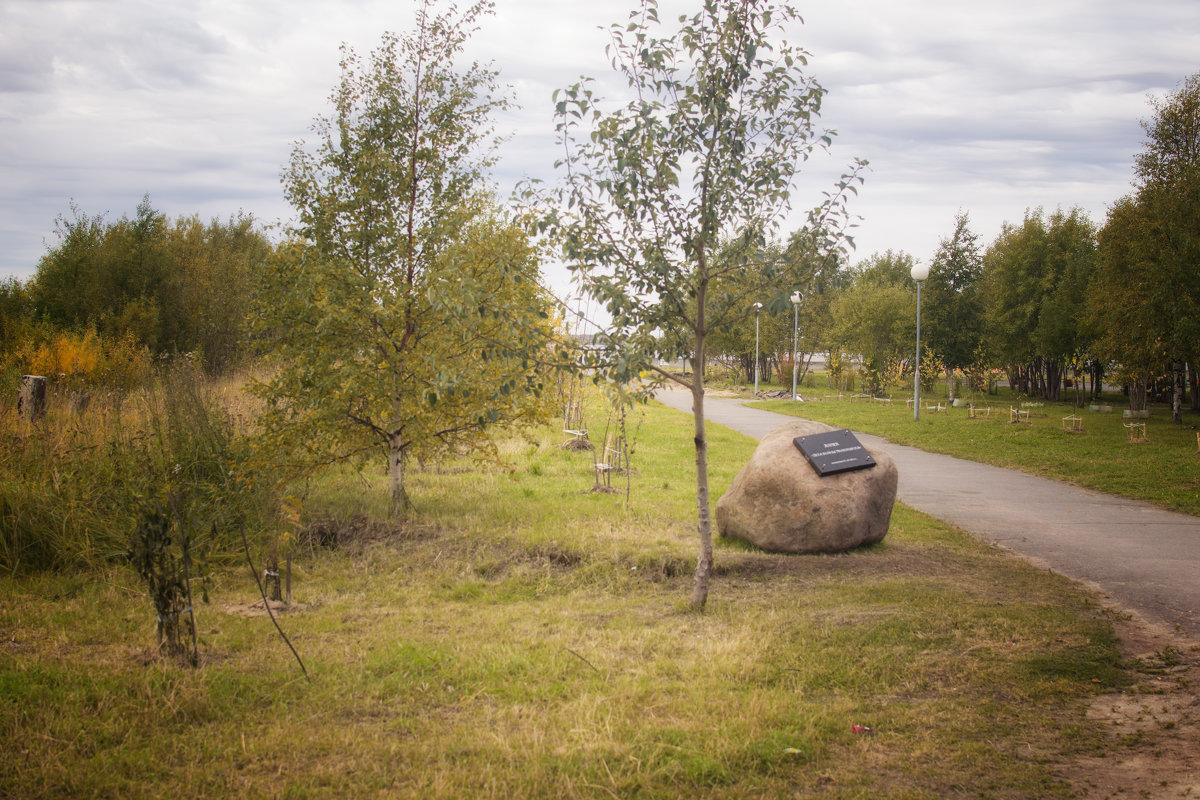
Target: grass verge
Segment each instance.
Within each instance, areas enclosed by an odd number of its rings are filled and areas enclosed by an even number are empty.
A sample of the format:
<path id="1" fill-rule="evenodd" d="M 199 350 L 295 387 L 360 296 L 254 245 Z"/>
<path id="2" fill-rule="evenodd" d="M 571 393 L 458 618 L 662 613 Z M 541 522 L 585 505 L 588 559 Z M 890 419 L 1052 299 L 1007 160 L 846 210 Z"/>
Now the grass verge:
<path id="1" fill-rule="evenodd" d="M 1098 413 L 1064 404 L 1041 403 L 1025 409 L 1031 412 L 1026 423 L 1011 423 L 1010 408 L 1022 408 L 1020 399 L 990 399 L 990 414 L 969 418 L 967 408 L 948 408 L 938 413 L 923 407 L 918 421 L 902 396 L 890 403 L 861 399 L 822 399 L 824 393 L 819 390 L 803 395 L 812 402 L 777 400 L 754 403 L 754 407 L 806 418 L 881 436 L 895 443 L 1022 471 L 1200 516 L 1200 439 L 1196 438 L 1200 417 L 1192 413 L 1185 414 L 1182 424 L 1172 423 L 1167 409 L 1155 408 L 1146 422 L 1146 441 L 1132 443 L 1119 407 L 1114 412 Z M 1082 431 L 1065 430 L 1063 417 L 1078 416 Z"/>
<path id="2" fill-rule="evenodd" d="M 690 426 L 685 416 L 651 406 L 636 429 L 630 495 L 592 493 L 592 454 L 561 449 L 557 431 L 506 444 L 503 465 L 417 469 L 411 481 L 418 514 L 406 524 L 387 524 L 363 512 L 383 494 L 382 476 L 332 475 L 311 487 L 304 513 L 332 550 L 303 537 L 294 582 L 295 605 L 281 621 L 313 675 L 307 683 L 264 617 L 252 615 L 256 592 L 244 570 L 217 572 L 213 606 L 199 610 L 203 667 L 190 671 L 153 656 L 153 619 L 133 573 L 116 566 L 84 576 L 38 575 L 0 578 L 0 787 L 13 796 L 228 797 L 610 798 L 614 797 L 1049 798 L 1074 796 L 1061 767 L 1073 758 L 1102 755 L 1114 742 L 1083 713 L 1089 697 L 1129 685 L 1132 673 L 1120 660 L 1109 613 L 1066 579 L 1040 571 L 900 505 L 888 537 L 875 547 L 834 556 L 777 556 L 720 543 L 709 611 L 698 616 L 686 604 L 696 549 Z M 724 490 L 755 443 L 715 426 L 710 433 L 714 497 Z"/>

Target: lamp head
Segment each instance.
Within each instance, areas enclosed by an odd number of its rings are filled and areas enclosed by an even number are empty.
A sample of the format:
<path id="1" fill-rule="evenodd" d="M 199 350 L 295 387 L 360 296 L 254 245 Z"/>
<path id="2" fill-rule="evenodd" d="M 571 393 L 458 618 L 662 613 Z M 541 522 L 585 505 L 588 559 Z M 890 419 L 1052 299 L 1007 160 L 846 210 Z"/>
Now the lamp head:
<path id="1" fill-rule="evenodd" d="M 803 298 L 803 294 L 798 290 L 791 293 L 790 299 L 793 304 L 798 306 L 802 302 Z"/>
<path id="2" fill-rule="evenodd" d="M 760 311 L 763 306 L 764 305 L 760 302 L 754 302 L 753 307 L 757 313 Z"/>
<path id="3" fill-rule="evenodd" d="M 927 279 L 930 271 L 929 265 L 920 262 L 916 262 L 911 269 L 910 273 L 913 280 L 919 283 Z"/>

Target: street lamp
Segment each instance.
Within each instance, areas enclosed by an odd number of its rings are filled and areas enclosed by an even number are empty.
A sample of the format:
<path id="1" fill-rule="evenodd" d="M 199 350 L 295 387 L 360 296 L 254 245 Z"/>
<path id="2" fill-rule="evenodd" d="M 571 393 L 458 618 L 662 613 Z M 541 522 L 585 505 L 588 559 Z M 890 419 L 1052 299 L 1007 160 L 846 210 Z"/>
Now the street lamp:
<path id="1" fill-rule="evenodd" d="M 791 301 L 794 306 L 794 338 L 792 355 L 793 365 L 793 376 L 792 389 L 793 401 L 798 400 L 797 387 L 798 351 L 798 315 L 800 304 L 803 299 L 803 294 L 798 290 L 793 292 L 790 297 Z"/>
<path id="2" fill-rule="evenodd" d="M 921 290 L 922 283 L 928 278 L 930 267 L 917 262 L 911 269 L 910 273 L 917 286 L 916 342 L 916 354 L 914 374 L 914 421 L 919 421 L 920 389 L 920 322 Z"/>
<path id="3" fill-rule="evenodd" d="M 759 388 L 759 342 L 760 320 L 759 315 L 763 304 L 760 302 L 755 302 L 753 306 L 755 310 L 756 328 L 755 354 L 754 371 L 754 397 L 758 398 Z"/>

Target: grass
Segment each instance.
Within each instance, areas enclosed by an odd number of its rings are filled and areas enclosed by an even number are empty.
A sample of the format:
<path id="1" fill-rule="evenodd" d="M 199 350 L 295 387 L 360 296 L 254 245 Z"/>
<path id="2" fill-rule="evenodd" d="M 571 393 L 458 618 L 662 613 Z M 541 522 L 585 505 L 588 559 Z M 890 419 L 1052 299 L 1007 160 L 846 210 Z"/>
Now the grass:
<path id="1" fill-rule="evenodd" d="M 925 409 L 926 402 L 946 404 L 944 386 L 939 394 L 923 395 L 920 419 L 914 422 L 912 408 L 904 400 L 912 395 L 898 392 L 891 404 L 867 400 L 837 399 L 819 389 L 805 389 L 803 397 L 817 401 L 798 403 L 788 400 L 774 400 L 753 404 L 757 407 L 878 435 L 896 443 L 1034 474 L 1196 515 L 1200 513 L 1200 451 L 1197 437 L 1200 415 L 1185 412 L 1182 424 L 1171 423 L 1169 408 L 1153 407 L 1146 425 L 1147 442 L 1131 443 L 1118 400 L 1106 400 L 1116 410 L 1103 414 L 1059 402 L 1030 407 L 1030 424 L 1010 424 L 1010 408 L 1020 408 L 1024 399 L 1005 393 L 976 399 L 977 405 L 991 404 L 991 416 L 969 419 L 967 408 L 949 408 L 938 414 Z M 1063 430 L 1063 417 L 1073 414 L 1082 418 L 1083 431 Z"/>
<path id="2" fill-rule="evenodd" d="M 149 604 L 132 573 L 117 564 L 85 575 L 37 574 L 0 580 L 0 788 L 18 797 L 334 797 L 791 798 L 1072 797 L 1059 768 L 1077 755 L 1105 753 L 1116 744 L 1083 716 L 1086 699 L 1134 679 L 1119 659 L 1109 614 L 1077 587 L 899 505 L 888 537 L 877 546 L 834 556 L 777 556 L 719 541 L 712 595 L 705 615 L 686 608 L 695 553 L 691 436 L 687 417 L 652 405 L 636 428 L 630 496 L 592 493 L 591 453 L 562 450 L 557 430 L 505 444 L 503 464 L 429 467 L 412 472 L 416 516 L 402 526 L 377 520 L 383 477 L 336 474 L 313 484 L 305 498 L 306 522 L 336 535 L 337 549 L 324 549 L 301 537 L 294 581 L 295 608 L 281 620 L 313 678 L 306 682 L 266 619 L 246 613 L 257 594 L 244 568 L 217 571 L 213 606 L 199 609 L 203 665 L 190 671 L 155 657 Z M 714 497 L 726 488 L 755 443 L 714 425 L 710 433 Z"/>

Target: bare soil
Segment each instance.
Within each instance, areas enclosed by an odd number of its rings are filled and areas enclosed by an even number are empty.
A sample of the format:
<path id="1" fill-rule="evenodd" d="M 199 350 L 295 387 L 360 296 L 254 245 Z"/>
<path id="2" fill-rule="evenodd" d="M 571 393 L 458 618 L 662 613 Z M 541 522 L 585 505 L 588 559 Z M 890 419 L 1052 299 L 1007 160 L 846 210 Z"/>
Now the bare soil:
<path id="1" fill-rule="evenodd" d="M 1063 766 L 1062 774 L 1086 800 L 1104 800 L 1111 798 L 1200 798 L 1200 643 L 1123 611 L 1114 624 L 1127 663 L 1133 668 L 1139 680 L 1125 692 L 1096 696 L 1088 711 L 1088 719 L 1109 728 L 1112 750 L 1100 756 L 1085 757 Z"/>

